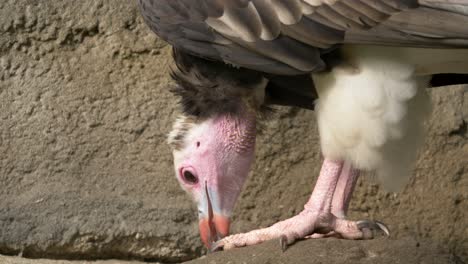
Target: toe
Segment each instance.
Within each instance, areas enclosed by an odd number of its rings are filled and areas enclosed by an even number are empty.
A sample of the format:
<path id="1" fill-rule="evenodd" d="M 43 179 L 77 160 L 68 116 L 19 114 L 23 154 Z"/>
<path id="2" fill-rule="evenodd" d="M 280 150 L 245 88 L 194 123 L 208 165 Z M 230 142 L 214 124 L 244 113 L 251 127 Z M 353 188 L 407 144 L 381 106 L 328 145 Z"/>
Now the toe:
<path id="1" fill-rule="evenodd" d="M 212 252 L 227 250 L 238 247 L 240 247 L 244 246 L 243 240 L 239 239 L 237 239 L 233 240 L 232 238 L 228 237 L 225 238 L 213 243 L 210 250 Z"/>
<path id="2" fill-rule="evenodd" d="M 257 230 L 251 231 L 247 233 L 237 234 L 226 237 L 212 244 L 211 251 L 228 250 L 234 248 L 241 247 L 258 244 L 271 239 L 275 238 L 275 236 L 269 233 L 267 229 L 261 229 Z"/>
<path id="3" fill-rule="evenodd" d="M 314 233 L 310 235 L 305 237 L 305 239 L 311 239 L 328 238 L 343 238 L 338 233 L 334 231 L 330 231 L 330 232 L 324 234 L 320 233 Z"/>

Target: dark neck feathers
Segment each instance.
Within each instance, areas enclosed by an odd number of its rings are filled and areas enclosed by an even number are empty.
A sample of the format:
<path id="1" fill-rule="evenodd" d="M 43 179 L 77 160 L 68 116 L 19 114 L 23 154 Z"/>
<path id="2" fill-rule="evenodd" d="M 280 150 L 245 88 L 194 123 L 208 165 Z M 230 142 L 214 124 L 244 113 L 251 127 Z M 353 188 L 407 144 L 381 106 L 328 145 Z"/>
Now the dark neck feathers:
<path id="1" fill-rule="evenodd" d="M 212 116 L 215 114 L 229 113 L 234 114 L 240 112 L 240 107 L 244 107 L 243 103 L 248 102 L 255 94 L 255 89 L 265 81 L 261 73 L 255 71 L 242 68 L 236 68 L 221 62 L 200 58 L 174 48 L 173 54 L 175 65 L 171 74 L 176 84 L 172 89 L 172 92 L 179 96 L 184 114 L 203 118 Z M 260 105 L 264 102 L 259 102 Z"/>

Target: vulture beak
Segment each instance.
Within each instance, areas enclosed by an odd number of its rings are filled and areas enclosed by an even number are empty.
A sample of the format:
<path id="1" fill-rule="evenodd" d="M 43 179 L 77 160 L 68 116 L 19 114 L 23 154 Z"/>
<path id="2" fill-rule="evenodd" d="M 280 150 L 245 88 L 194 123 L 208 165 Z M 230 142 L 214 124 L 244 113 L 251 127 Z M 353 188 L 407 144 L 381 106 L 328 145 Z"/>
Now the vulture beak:
<path id="1" fill-rule="evenodd" d="M 199 229 L 201 238 L 206 247 L 210 250 L 213 243 L 221 239 L 229 234 L 230 218 L 224 213 L 220 212 L 219 200 L 218 199 L 219 196 L 208 187 L 205 181 L 204 196 L 202 200 L 199 205 Z"/>

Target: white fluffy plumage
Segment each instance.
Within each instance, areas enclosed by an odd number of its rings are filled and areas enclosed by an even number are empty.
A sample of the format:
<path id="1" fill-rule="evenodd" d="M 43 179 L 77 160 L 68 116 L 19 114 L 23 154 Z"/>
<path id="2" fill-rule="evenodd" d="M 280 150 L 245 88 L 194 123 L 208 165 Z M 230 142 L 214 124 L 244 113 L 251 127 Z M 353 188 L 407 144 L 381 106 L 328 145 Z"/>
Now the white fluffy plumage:
<path id="1" fill-rule="evenodd" d="M 450 50 L 416 49 L 350 45 L 343 47 L 344 58 L 350 64 L 337 66 L 329 73 L 314 74 L 313 78 L 320 98 L 317 104 L 317 113 L 322 151 L 325 157 L 337 160 L 344 160 L 350 162 L 358 169 L 375 172 L 378 179 L 386 189 L 394 191 L 401 187 L 408 179 L 417 156 L 418 147 L 422 144 L 424 136 L 424 122 L 430 112 L 430 101 L 425 89 L 428 85 L 430 74 L 452 71 L 454 67 L 460 68 L 459 72 L 468 71 L 468 67 L 456 67 L 468 61 L 468 50 Z"/>

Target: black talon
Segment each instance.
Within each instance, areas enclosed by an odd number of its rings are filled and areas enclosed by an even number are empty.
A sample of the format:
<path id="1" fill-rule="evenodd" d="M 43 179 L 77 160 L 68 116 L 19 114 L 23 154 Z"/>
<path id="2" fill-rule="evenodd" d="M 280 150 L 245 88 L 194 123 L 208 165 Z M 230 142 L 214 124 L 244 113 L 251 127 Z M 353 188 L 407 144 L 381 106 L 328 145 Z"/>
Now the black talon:
<path id="1" fill-rule="evenodd" d="M 369 226 L 370 222 L 369 220 L 360 220 L 356 222 L 357 227 L 360 229 L 367 228 Z"/>
<path id="2" fill-rule="evenodd" d="M 212 242 L 212 244 L 211 244 L 209 252 L 212 253 L 219 251 L 222 251 L 223 249 L 223 245 L 219 244 L 221 243 L 216 242 Z"/>
<path id="3" fill-rule="evenodd" d="M 283 253 L 284 252 L 285 252 L 288 246 L 287 237 L 284 235 L 283 234 L 280 238 L 280 245 Z"/>
<path id="4" fill-rule="evenodd" d="M 364 232 L 366 232 L 363 230 L 367 230 L 372 232 L 373 234 L 373 231 L 379 231 L 383 232 L 386 236 L 390 236 L 390 232 L 387 226 L 383 223 L 379 221 L 361 220 L 359 221 L 357 221 L 357 227 Z"/>
<path id="5" fill-rule="evenodd" d="M 382 230 L 387 237 L 390 236 L 390 232 L 388 227 L 383 223 L 379 221 L 375 221 L 375 224 L 380 228 L 378 229 Z"/>

